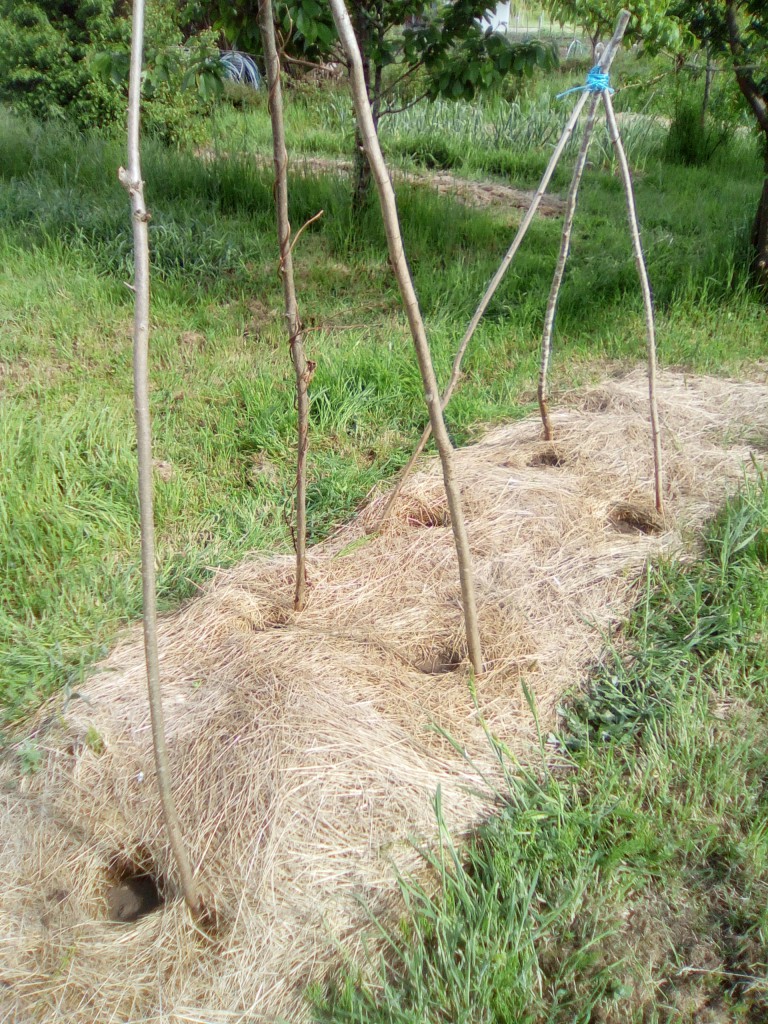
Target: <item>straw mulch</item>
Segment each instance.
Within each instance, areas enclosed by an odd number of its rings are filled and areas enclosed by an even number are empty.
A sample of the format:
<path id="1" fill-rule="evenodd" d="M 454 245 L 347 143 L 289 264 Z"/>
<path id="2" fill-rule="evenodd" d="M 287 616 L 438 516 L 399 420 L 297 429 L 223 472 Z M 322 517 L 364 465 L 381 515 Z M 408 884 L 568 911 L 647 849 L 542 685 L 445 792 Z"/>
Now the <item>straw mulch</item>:
<path id="1" fill-rule="evenodd" d="M 457 747 L 481 766 L 493 761 L 468 685 L 453 542 L 437 462 L 425 461 L 422 472 L 413 476 L 382 535 L 367 535 L 384 502 L 377 495 L 355 521 L 310 553 L 310 606 L 298 616 L 291 609 L 292 559 L 265 556 L 218 574 L 201 596 L 162 622 L 161 655 L 168 735 L 178 806 L 207 905 L 219 924 L 213 935 L 194 930 L 181 901 L 155 794 L 140 631 L 132 629 L 82 691 L 48 703 L 31 724 L 44 761 L 38 773 L 23 775 L 13 757 L 0 766 L 0 1020 L 23 1022 L 210 1022 L 303 1019 L 302 989 L 347 955 L 359 958 L 367 918 L 359 897 L 376 912 L 398 911 L 393 862 L 408 871 L 418 860 L 409 841 L 435 835 L 434 793 L 440 785 L 447 824 L 458 835 L 485 813 L 473 769 Z M 600 654 L 602 632 L 627 615 L 647 556 L 688 544 L 698 526 L 739 483 L 768 436 L 768 386 L 662 374 L 659 393 L 666 463 L 667 519 L 655 521 L 645 378 L 640 372 L 570 396 L 555 418 L 557 442 L 545 445 L 537 418 L 505 426 L 456 454 L 475 566 L 487 672 L 477 685 L 479 711 L 495 733 L 523 758 L 531 751 L 535 731 L 521 683 L 534 693 L 544 730 L 555 722 L 558 703 Z M 109 888 L 134 869 L 153 872 L 167 899 L 164 907 L 131 925 L 107 919 Z"/>

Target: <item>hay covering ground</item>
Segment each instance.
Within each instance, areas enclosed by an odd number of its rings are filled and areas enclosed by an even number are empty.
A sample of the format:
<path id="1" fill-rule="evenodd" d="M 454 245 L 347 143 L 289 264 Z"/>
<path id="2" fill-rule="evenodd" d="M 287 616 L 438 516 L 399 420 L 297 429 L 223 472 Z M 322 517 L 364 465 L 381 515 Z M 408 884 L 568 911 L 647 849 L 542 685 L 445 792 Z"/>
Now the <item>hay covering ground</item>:
<path id="1" fill-rule="evenodd" d="M 162 622 L 161 655 L 168 734 L 177 800 L 207 904 L 220 921 L 215 937 L 195 932 L 181 903 L 155 791 L 140 632 L 132 630 L 79 694 L 51 701 L 31 724 L 44 761 L 38 773 L 23 775 L 13 757 L 0 764 L 0 1020 L 22 1022 L 215 1022 L 305 1018 L 301 990 L 345 955 L 358 956 L 367 918 L 355 898 L 362 896 L 375 911 L 398 907 L 392 862 L 408 869 L 417 861 L 408 840 L 435 835 L 433 797 L 439 784 L 448 826 L 460 833 L 484 812 L 472 768 L 434 726 L 444 728 L 481 766 L 493 761 L 468 685 L 453 542 L 437 462 L 428 462 L 409 482 L 384 533 L 368 536 L 385 499 L 376 497 L 356 520 L 311 553 L 309 607 L 298 616 L 291 609 L 292 559 L 264 556 L 217 575 L 204 594 Z M 477 686 L 480 711 L 494 732 L 524 758 L 535 733 L 521 683 L 531 687 L 545 728 L 552 724 L 564 690 L 578 682 L 601 650 L 600 633 L 627 613 L 647 556 L 680 546 L 741 480 L 768 437 L 768 386 L 662 374 L 659 391 L 666 467 L 667 518 L 654 533 L 646 381 L 640 372 L 573 395 L 555 416 L 557 443 L 545 445 L 537 418 L 504 427 L 456 454 L 474 557 L 487 673 Z M 135 866 L 155 873 L 165 890 L 166 905 L 132 925 L 107 920 L 109 886 Z"/>

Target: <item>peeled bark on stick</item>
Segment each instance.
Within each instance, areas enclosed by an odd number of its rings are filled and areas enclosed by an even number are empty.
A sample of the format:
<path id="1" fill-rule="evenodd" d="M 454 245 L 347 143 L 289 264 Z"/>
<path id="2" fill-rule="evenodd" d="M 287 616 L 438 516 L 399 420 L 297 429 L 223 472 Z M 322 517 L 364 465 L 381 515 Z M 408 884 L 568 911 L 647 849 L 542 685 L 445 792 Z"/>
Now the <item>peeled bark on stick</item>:
<path id="1" fill-rule="evenodd" d="M 481 674 L 483 666 L 470 552 L 459 490 L 453 475 L 453 451 L 443 419 L 438 388 L 424 325 L 405 255 L 393 188 L 376 133 L 364 79 L 360 50 L 343 0 L 329 0 L 339 37 L 349 62 L 351 87 L 357 122 L 376 184 L 388 243 L 390 259 L 398 284 L 408 320 L 422 377 L 426 401 L 442 467 L 444 482 L 458 559 L 469 658 L 476 673 Z"/>
<path id="2" fill-rule="evenodd" d="M 153 508 L 151 423 L 149 408 L 148 356 L 149 324 L 149 274 L 148 213 L 145 207 L 139 143 L 141 74 L 144 27 L 144 0 L 134 0 L 132 20 L 132 37 L 128 113 L 128 168 L 119 168 L 119 179 L 131 200 L 134 246 L 134 292 L 135 296 L 133 341 L 134 365 L 134 397 L 137 434 L 143 602 L 143 622 L 149 703 L 157 782 L 166 829 L 179 874 L 184 897 L 193 915 L 200 917 L 201 907 L 172 792 L 163 716 L 157 638 L 157 613 Z"/>
<path id="3" fill-rule="evenodd" d="M 553 441 L 553 432 L 549 415 L 548 402 L 548 372 L 551 353 L 551 344 L 558 299 L 570 248 L 570 242 L 579 189 L 593 133 L 596 112 L 599 101 L 599 93 L 592 93 L 581 144 L 575 165 L 566 203 L 560 248 L 547 305 L 543 329 L 538 387 L 538 399 L 546 441 Z"/>
<path id="4" fill-rule="evenodd" d="M 531 224 L 562 154 L 573 133 L 582 109 L 589 95 L 584 91 L 579 97 L 558 141 L 529 207 L 507 252 L 487 288 L 468 326 L 457 351 L 448 385 L 441 398 L 441 410 L 445 409 L 460 378 L 461 367 L 466 350 L 490 302 L 519 248 Z M 379 522 L 379 529 L 386 520 L 404 483 L 431 436 L 432 428 L 430 423 L 426 427 L 414 452 L 399 477 Z M 609 70 L 624 34 L 630 17 L 629 12 L 621 10 L 614 33 L 598 62 L 600 69 L 605 72 Z"/>
<path id="5" fill-rule="evenodd" d="M 656 373 L 657 361 L 654 313 L 650 286 L 642 248 L 631 176 L 626 155 L 619 132 L 610 93 L 603 90 L 602 95 L 610 138 L 616 153 L 625 192 L 631 238 L 643 299 L 646 325 L 649 401 L 654 464 L 655 507 L 658 512 L 663 514 L 662 479 L 662 461 L 656 389 Z"/>
<path id="6" fill-rule="evenodd" d="M 296 396 L 298 425 L 296 487 L 296 578 L 294 594 L 294 608 L 300 611 L 305 605 L 307 576 L 306 565 L 306 461 L 308 442 L 309 408 L 308 387 L 314 367 L 305 358 L 302 326 L 298 311 L 292 255 L 291 227 L 288 214 L 287 154 L 286 148 L 279 58 L 275 36 L 272 0 L 261 0 L 259 7 L 259 22 L 266 64 L 273 143 L 273 157 L 275 172 L 275 199 L 280 261 L 290 352 L 296 376 Z"/>

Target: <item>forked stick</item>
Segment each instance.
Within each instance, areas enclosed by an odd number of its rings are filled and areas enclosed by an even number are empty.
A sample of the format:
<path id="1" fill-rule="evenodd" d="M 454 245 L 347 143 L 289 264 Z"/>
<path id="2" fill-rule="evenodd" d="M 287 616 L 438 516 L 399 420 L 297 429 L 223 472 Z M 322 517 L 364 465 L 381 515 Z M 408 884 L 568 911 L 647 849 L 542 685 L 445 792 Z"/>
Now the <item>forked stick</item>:
<path id="1" fill-rule="evenodd" d="M 656 373 L 657 361 L 654 314 L 651 292 L 639 231 L 632 180 L 625 152 L 618 128 L 610 94 L 607 90 L 602 93 L 609 135 L 616 153 L 625 192 L 629 223 L 634 253 L 643 299 L 646 325 L 649 401 L 654 464 L 655 505 L 658 513 L 663 514 L 662 479 L 662 460 L 656 390 Z"/>
<path id="2" fill-rule="evenodd" d="M 364 79 L 360 50 L 344 0 L 329 0 L 337 31 L 350 67 L 350 81 L 357 122 L 366 154 L 376 183 L 387 239 L 390 259 L 398 284 L 413 339 L 423 383 L 425 396 L 440 458 L 457 554 L 469 658 L 476 673 L 481 674 L 483 666 L 471 559 L 460 494 L 453 472 L 453 451 L 442 414 L 440 398 L 423 320 L 405 255 L 393 187 L 381 150 L 373 121 L 370 103 Z"/>
<path id="3" fill-rule="evenodd" d="M 286 149 L 279 58 L 275 36 L 272 0 L 261 0 L 259 7 L 259 22 L 266 64 L 273 143 L 273 158 L 275 173 L 275 200 L 280 261 L 290 353 L 296 376 L 297 432 L 296 510 L 295 546 L 296 554 L 296 576 L 294 594 L 294 609 L 303 610 L 306 598 L 306 493 L 307 489 L 306 464 L 308 441 L 309 407 L 308 386 L 312 370 L 305 357 L 303 341 L 303 329 L 298 312 L 293 267 L 291 229 L 288 213 L 287 154 Z"/>
<path id="4" fill-rule="evenodd" d="M 587 93 L 583 92 L 579 97 L 558 141 L 529 207 L 507 252 L 487 288 L 466 330 L 455 356 L 450 379 L 440 402 L 442 412 L 446 408 L 460 377 L 461 367 L 466 350 L 490 302 L 519 248 L 535 215 L 562 154 L 573 132 L 582 109 L 587 99 Z M 431 436 L 431 421 L 425 428 L 417 447 L 401 473 L 395 484 L 376 528 L 380 529 L 388 517 L 404 483 Z M 630 17 L 629 12 L 623 9 L 619 15 L 615 31 L 598 62 L 599 69 L 605 72 L 609 70 L 624 34 Z"/>
<path id="5" fill-rule="evenodd" d="M 134 400 L 137 435 L 144 634 L 148 692 L 157 783 L 167 834 L 179 872 L 182 890 L 189 909 L 196 918 L 201 915 L 201 903 L 185 846 L 172 792 L 165 734 L 159 673 L 152 472 L 152 449 L 148 373 L 149 309 L 149 256 L 148 223 L 150 216 L 145 207 L 139 145 L 141 79 L 144 26 L 144 0 L 133 0 L 132 35 L 128 111 L 127 169 L 119 168 L 119 179 L 131 199 L 134 249 L 134 329 L 133 334 Z"/>

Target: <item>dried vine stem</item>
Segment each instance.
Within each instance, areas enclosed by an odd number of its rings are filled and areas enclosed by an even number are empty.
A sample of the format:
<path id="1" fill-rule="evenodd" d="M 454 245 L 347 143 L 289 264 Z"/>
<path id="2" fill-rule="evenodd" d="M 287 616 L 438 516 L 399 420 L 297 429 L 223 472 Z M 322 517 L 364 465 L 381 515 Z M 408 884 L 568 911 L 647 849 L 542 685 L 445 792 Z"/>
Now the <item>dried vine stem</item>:
<path id="1" fill-rule="evenodd" d="M 483 668 L 470 552 L 460 495 L 453 473 L 453 451 L 443 418 L 439 393 L 424 325 L 404 251 L 393 187 L 378 141 L 364 79 L 361 55 L 344 0 L 329 0 L 339 37 L 349 62 L 351 88 L 358 126 L 367 157 L 376 183 L 389 249 L 390 260 L 395 273 L 411 331 L 423 381 L 425 396 L 440 458 L 458 560 L 469 657 L 475 672 L 479 674 Z"/>
<path id="2" fill-rule="evenodd" d="M 588 98 L 587 93 L 581 93 L 558 141 L 529 207 L 507 252 L 487 288 L 465 332 L 455 356 L 448 385 L 441 398 L 441 410 L 445 409 L 460 378 L 461 367 L 466 350 L 490 302 L 519 248 L 530 226 L 564 150 L 573 133 L 582 109 Z M 431 422 L 426 427 L 414 452 L 396 482 L 378 525 L 379 530 L 387 519 L 404 483 L 431 436 Z M 619 15 L 615 31 L 597 65 L 604 71 L 608 71 L 626 29 L 630 15 L 625 9 Z"/>
<path id="3" fill-rule="evenodd" d="M 185 845 L 172 791 L 165 734 L 159 671 L 153 506 L 151 425 L 149 406 L 148 358 L 149 324 L 149 257 L 148 224 L 150 217 L 145 205 L 140 160 L 140 100 L 144 23 L 144 0 L 133 0 L 132 36 L 128 112 L 127 169 L 120 167 L 118 175 L 131 200 L 134 247 L 134 329 L 133 333 L 134 397 L 137 436 L 143 602 L 143 623 L 149 702 L 157 782 L 168 837 L 179 872 L 184 897 L 195 918 L 201 915 L 201 904 Z"/>
<path id="4" fill-rule="evenodd" d="M 538 399 L 544 430 L 545 440 L 550 441 L 554 438 L 548 407 L 548 372 L 551 354 L 552 337 L 559 294 L 570 249 L 570 243 L 579 189 L 590 146 L 600 94 L 592 92 L 580 148 L 574 168 L 567 198 L 560 248 L 547 305 L 543 329 L 538 387 Z"/>
<path id="5" fill-rule="evenodd" d="M 650 286 L 641 242 L 631 175 L 622 141 L 619 132 L 611 97 L 608 91 L 603 91 L 602 96 L 610 138 L 616 154 L 625 191 L 628 216 L 633 248 L 643 299 L 646 325 L 649 401 L 654 464 L 655 507 L 658 513 L 663 513 L 662 481 L 662 460 L 656 389 L 656 373 L 657 361 L 654 313 Z"/>
<path id="6" fill-rule="evenodd" d="M 292 243 L 288 206 L 287 155 L 285 140 L 280 64 L 275 35 L 272 0 L 259 0 L 259 22 L 266 64 L 273 143 L 273 159 L 275 171 L 275 201 L 281 272 L 290 351 L 296 378 L 297 429 L 296 520 L 294 539 L 296 554 L 296 578 L 294 594 L 294 608 L 299 611 L 305 606 L 307 573 L 306 566 L 306 462 L 308 443 L 309 409 L 308 387 L 313 369 L 305 357 L 303 327 L 299 316 L 296 295 L 292 251 L 296 240 Z"/>

